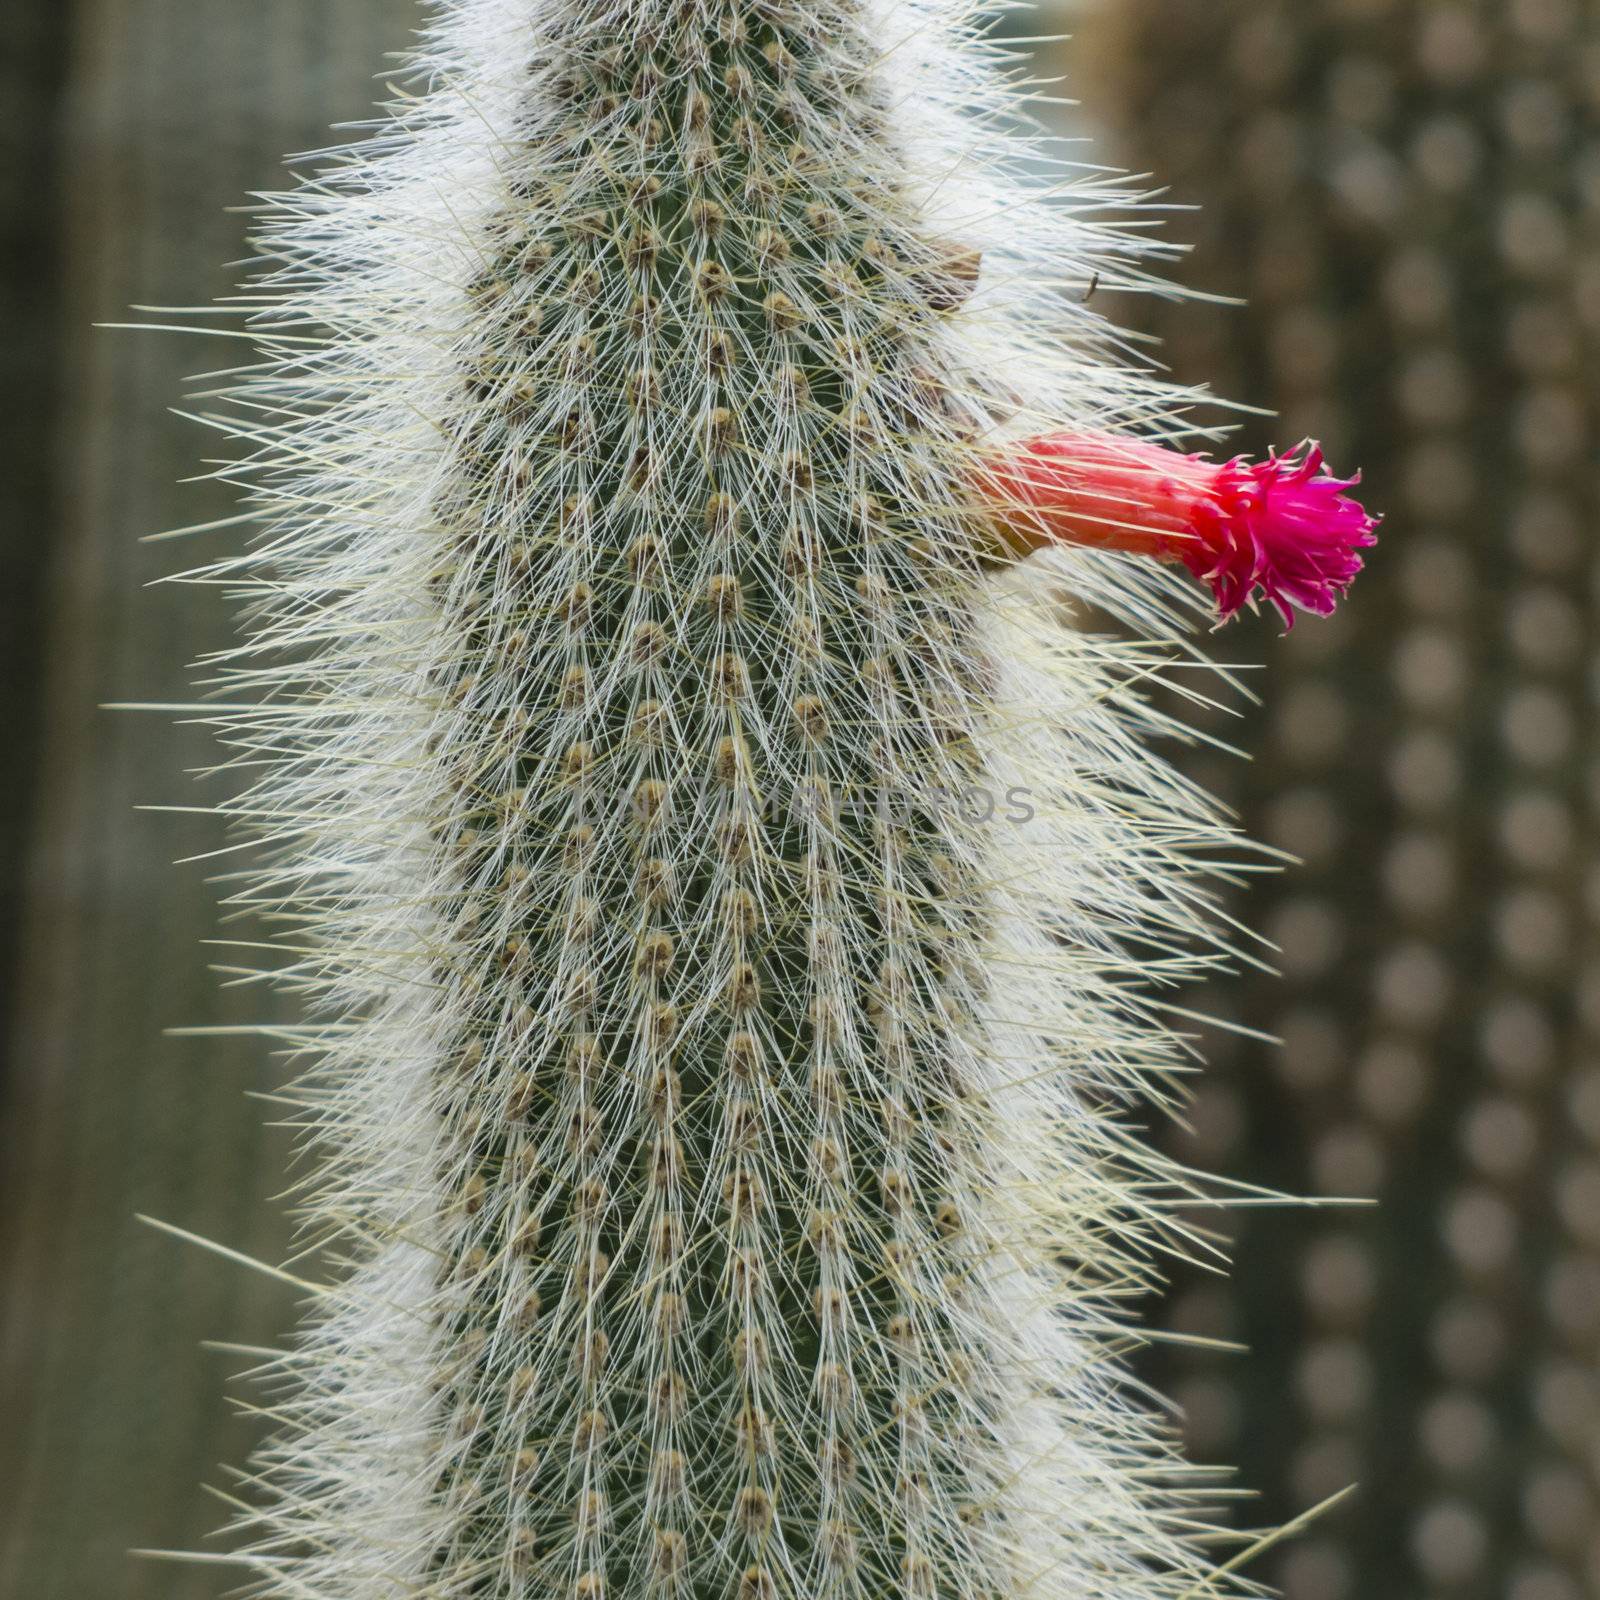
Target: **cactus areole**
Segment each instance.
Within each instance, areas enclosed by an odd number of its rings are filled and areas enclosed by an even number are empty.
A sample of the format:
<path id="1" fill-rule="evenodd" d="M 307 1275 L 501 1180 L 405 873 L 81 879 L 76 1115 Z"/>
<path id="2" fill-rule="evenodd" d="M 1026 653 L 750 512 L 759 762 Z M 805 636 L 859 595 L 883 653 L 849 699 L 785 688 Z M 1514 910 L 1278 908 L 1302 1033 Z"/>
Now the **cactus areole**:
<path id="1" fill-rule="evenodd" d="M 1182 1220 L 1195 1186 L 1126 1125 L 1137 1103 L 1171 1100 L 1187 1044 L 1166 1025 L 1161 995 L 1222 956 L 1206 875 L 1235 845 L 1208 803 L 1149 747 L 1173 728 L 1145 696 L 1182 641 L 1201 593 L 1173 566 L 1216 522 L 1192 457 L 1161 449 L 1184 400 L 1126 362 L 1114 330 L 1064 285 L 1141 283 L 1140 245 L 1114 227 L 1133 199 L 1101 174 L 1065 169 L 1050 195 L 1011 174 L 1048 153 L 1019 137 L 1003 58 L 955 7 L 830 0 L 451 0 L 431 8 L 405 91 L 376 130 L 268 205 L 246 309 L 262 354 L 212 419 L 247 445 L 237 474 L 263 531 L 204 573 L 246 598 L 248 639 L 214 666 L 216 720 L 252 786 L 221 809 L 264 844 L 237 894 L 282 942 L 274 976 L 306 999 L 293 1101 L 304 1135 L 306 1324 L 268 1373 L 274 1429 L 240 1498 L 238 1557 L 266 1597 L 1127 1600 L 1233 1593 L 1167 1425 L 1118 1367 L 1131 1307 L 1166 1250 L 1204 1249 Z M 1252 586 L 1321 608 L 1369 531 L 1344 520 L 1285 581 L 1232 554 L 1226 611 Z M 1092 496 L 1112 496 L 1121 538 L 1099 534 Z M 995 548 L 1050 550 L 997 571 Z"/>

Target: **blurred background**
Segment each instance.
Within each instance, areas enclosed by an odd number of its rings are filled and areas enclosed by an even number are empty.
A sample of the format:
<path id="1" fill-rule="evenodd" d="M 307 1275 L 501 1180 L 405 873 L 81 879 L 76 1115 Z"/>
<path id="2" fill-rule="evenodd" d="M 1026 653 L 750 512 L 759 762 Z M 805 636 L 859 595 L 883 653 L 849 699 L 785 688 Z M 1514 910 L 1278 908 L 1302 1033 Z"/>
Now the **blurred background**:
<path id="1" fill-rule="evenodd" d="M 1181 1405 L 1192 1449 L 1259 1497 L 1234 1513 L 1250 1525 L 1289 1518 L 1351 1482 L 1359 1493 L 1256 1569 L 1294 1600 L 1577 1600 L 1600 1594 L 1600 819 L 1597 335 L 1600 331 L 1600 23 L 1591 0 L 1083 0 L 1006 19 L 1017 35 L 1071 26 L 1073 42 L 1041 49 L 1040 71 L 1063 72 L 1104 157 L 1169 188 L 1169 233 L 1196 246 L 1173 275 L 1211 301 L 1115 301 L 1109 314 L 1155 336 L 1176 377 L 1280 413 L 1243 422 L 1241 449 L 1318 435 L 1388 517 L 1383 546 L 1340 617 L 1281 637 L 1263 620 L 1221 638 L 1230 660 L 1265 662 L 1263 707 L 1217 726 L 1249 759 L 1187 758 L 1251 829 L 1305 863 L 1249 894 L 1244 911 L 1285 949 L 1283 977 L 1212 985 L 1204 1004 L 1283 1047 L 1216 1029 L 1182 1154 L 1202 1167 L 1307 1196 L 1365 1197 L 1376 1207 L 1242 1211 L 1220 1221 L 1237 1261 L 1232 1280 L 1178 1274 L 1156 1324 L 1249 1346 L 1248 1356 L 1154 1348 L 1141 1360 Z M 153 581 L 201 552 L 140 537 L 229 512 L 218 485 L 192 483 L 208 441 L 169 413 L 187 375 L 237 358 L 222 340 L 95 330 L 136 304 L 202 305 L 231 287 L 247 221 L 233 207 L 375 98 L 373 77 L 416 20 L 411 0 L 9 0 L 0 66 L 0 309 L 7 393 L 0 409 L 0 1040 L 0 1592 L 42 1600 L 201 1600 L 230 1586 L 226 1569 L 133 1561 L 130 1547 L 198 1547 L 226 1511 L 200 1488 L 243 1459 L 252 1433 L 224 1397 L 242 1347 L 271 1343 L 294 1319 L 287 1290 L 138 1225 L 141 1211 L 273 1260 L 285 1142 L 266 1127 L 274 1066 L 254 1044 L 164 1038 L 163 1028 L 258 1020 L 269 998 L 219 986 L 200 943 L 216 931 L 206 865 L 168 866 L 223 843 L 208 818 L 134 809 L 203 803 L 192 776 L 212 755 L 204 734 L 99 705 L 186 697 L 184 663 L 229 637 L 224 607 Z"/>

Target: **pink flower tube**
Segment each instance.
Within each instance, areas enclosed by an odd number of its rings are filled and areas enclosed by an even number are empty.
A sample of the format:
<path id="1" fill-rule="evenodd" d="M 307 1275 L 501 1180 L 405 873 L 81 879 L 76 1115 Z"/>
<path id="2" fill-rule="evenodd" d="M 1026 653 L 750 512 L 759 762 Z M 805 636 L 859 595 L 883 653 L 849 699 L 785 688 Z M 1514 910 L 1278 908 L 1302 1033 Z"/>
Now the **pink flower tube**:
<path id="1" fill-rule="evenodd" d="M 1363 566 L 1358 550 L 1374 544 L 1378 520 L 1345 492 L 1360 482 L 1359 474 L 1342 480 L 1326 472 L 1321 447 L 1309 440 L 1293 452 L 1254 464 L 1240 457 L 1222 464 L 1146 442 L 1103 435 L 1056 432 L 1021 440 L 985 463 L 986 487 L 1005 544 L 1020 554 L 1056 541 L 1178 560 L 1212 589 L 1221 622 L 1230 620 L 1260 591 L 1292 627 L 1295 608 L 1328 616 Z"/>

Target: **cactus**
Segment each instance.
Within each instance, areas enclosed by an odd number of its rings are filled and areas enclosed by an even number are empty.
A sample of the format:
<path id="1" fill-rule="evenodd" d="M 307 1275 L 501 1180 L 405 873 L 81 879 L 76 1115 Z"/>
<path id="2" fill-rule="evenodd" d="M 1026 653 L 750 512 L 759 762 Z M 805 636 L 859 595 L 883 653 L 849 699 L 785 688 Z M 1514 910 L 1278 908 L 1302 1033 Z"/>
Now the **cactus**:
<path id="1" fill-rule="evenodd" d="M 1284 979 L 1213 986 L 1212 1002 L 1286 1048 L 1215 1051 L 1188 1158 L 1225 1163 L 1238 1179 L 1373 1204 L 1240 1232 L 1234 1287 L 1180 1275 L 1168 1323 L 1200 1337 L 1249 1340 L 1260 1352 L 1248 1365 L 1176 1347 L 1143 1371 L 1194 1400 L 1191 1449 L 1230 1454 L 1279 1517 L 1352 1480 L 1382 1513 L 1331 1520 L 1262 1574 L 1293 1600 L 1572 1599 L 1600 1592 L 1600 1509 L 1593 1443 L 1600 1428 L 1600 1205 L 1574 1203 L 1600 1155 L 1591 873 L 1597 843 L 1592 691 L 1600 423 L 1589 357 L 1600 322 L 1594 250 L 1592 8 L 1564 3 L 1414 5 L 1402 0 L 1141 0 L 1105 10 L 1103 101 L 1118 112 L 1117 150 L 1137 169 L 1159 159 L 1176 201 L 1200 207 L 1186 282 L 1210 295 L 1247 295 L 1250 314 L 1164 307 L 1147 320 L 1181 378 L 1201 374 L 1354 452 L 1406 515 L 1405 559 L 1386 563 L 1346 625 L 1267 655 L 1277 713 L 1260 738 L 1273 759 L 1229 766 L 1217 782 L 1245 820 L 1304 863 L 1255 902 L 1267 930 L 1310 929 Z"/>
<path id="2" fill-rule="evenodd" d="M 1145 747 L 1172 728 L 1143 693 L 1181 646 L 1187 596 L 1125 542 L 1081 537 L 1082 494 L 1050 522 L 1050 484 L 1010 503 L 1002 451 L 1030 422 L 1170 434 L 1179 399 L 1124 361 L 1113 331 L 1061 282 L 1142 282 L 1139 247 L 1110 226 L 1131 195 L 1095 176 L 1048 202 L 1008 175 L 1034 148 L 1010 130 L 1020 98 L 969 16 L 840 0 L 653 0 L 593 9 L 559 0 L 449 0 L 423 33 L 408 93 L 374 136 L 268 207 L 250 325 L 263 353 L 213 420 L 253 448 L 236 472 L 266 530 L 256 548 L 205 573 L 249 598 L 249 639 L 216 667 L 228 704 L 211 712 L 258 781 L 225 811 L 269 847 L 235 897 L 281 930 L 274 978 L 307 998 L 294 1105 L 309 1157 L 298 1199 L 307 1252 L 339 1263 L 331 1283 L 300 1266 L 314 1309 L 296 1344 L 272 1363 L 274 1424 L 239 1515 L 259 1595 L 859 1596 L 1180 1596 L 1231 1592 L 1163 1418 L 1124 1378 L 1130 1302 L 1191 1238 L 1178 1213 L 1192 1180 L 1138 1143 L 1125 1113 L 1145 1096 L 1170 1102 L 1186 1054 L 1158 994 L 1218 957 L 1206 879 L 1231 842 L 1209 804 Z M 1045 586 L 996 570 L 996 528 L 1034 519 Z M 1093 602 L 1147 637 L 1131 643 L 1061 623 Z"/>

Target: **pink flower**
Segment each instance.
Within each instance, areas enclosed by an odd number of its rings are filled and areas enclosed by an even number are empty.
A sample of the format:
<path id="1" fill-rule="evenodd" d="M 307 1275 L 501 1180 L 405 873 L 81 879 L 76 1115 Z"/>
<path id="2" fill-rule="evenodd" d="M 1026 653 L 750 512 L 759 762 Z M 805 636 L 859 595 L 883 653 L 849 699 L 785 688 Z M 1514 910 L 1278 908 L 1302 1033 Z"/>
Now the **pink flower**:
<path id="1" fill-rule="evenodd" d="M 1288 455 L 1271 454 L 1263 464 L 1237 458 L 1221 465 L 1151 443 L 1112 436 L 1056 432 L 1023 440 L 986 462 L 986 488 L 1007 546 L 1021 553 L 1057 541 L 1176 559 L 1212 589 L 1221 622 L 1230 620 L 1260 591 L 1292 627 L 1295 608 L 1328 616 L 1363 566 L 1358 549 L 1375 544 L 1376 518 L 1345 493 L 1360 481 L 1359 474 L 1343 480 L 1325 472 L 1321 447 L 1309 440 Z"/>

